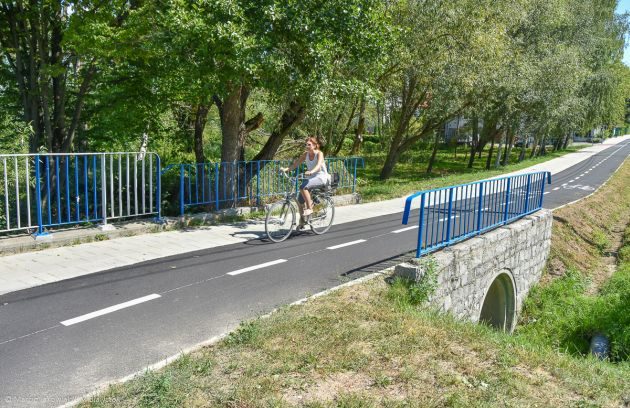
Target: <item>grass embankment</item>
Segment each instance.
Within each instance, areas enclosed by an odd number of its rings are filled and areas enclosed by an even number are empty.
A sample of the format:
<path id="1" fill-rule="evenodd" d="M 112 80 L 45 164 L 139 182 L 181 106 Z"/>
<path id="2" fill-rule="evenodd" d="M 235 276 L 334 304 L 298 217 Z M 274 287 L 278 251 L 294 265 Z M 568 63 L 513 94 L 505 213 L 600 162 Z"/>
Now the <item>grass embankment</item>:
<path id="1" fill-rule="evenodd" d="M 630 355 L 630 162 L 626 162 L 609 182 L 599 192 L 576 204 L 554 211 L 553 238 L 547 273 L 541 284 L 531 292 L 525 308 L 522 321 L 529 324 L 521 326 L 519 332 L 534 342 L 547 345 L 578 355 L 587 354 L 590 339 L 595 332 L 604 333 L 610 337 L 612 360 L 627 360 Z"/>
<path id="2" fill-rule="evenodd" d="M 630 403 L 630 364 L 626 362 L 616 364 L 562 352 L 567 348 L 551 337 L 561 338 L 569 323 L 572 291 L 567 293 L 553 289 L 556 282 L 569 281 L 584 268 L 594 276 L 604 262 L 600 255 L 608 248 L 593 241 L 596 225 L 606 237 L 628 218 L 630 162 L 597 196 L 559 212 L 569 223 L 556 223 L 554 230 L 552 261 L 564 265 L 555 272 L 563 277 L 547 280 L 534 294 L 525 317 L 533 322 L 513 336 L 493 331 L 489 327 L 462 322 L 415 305 L 414 292 L 400 284 L 389 285 L 381 278 L 347 288 L 298 306 L 284 308 L 269 317 L 244 324 L 224 341 L 186 356 L 160 371 L 148 373 L 128 383 L 110 388 L 107 393 L 83 406 L 136 407 L 193 407 L 200 406 L 251 407 L 302 406 L 312 407 L 503 406 L 622 406 Z M 620 298 L 628 294 L 627 268 L 620 283 L 602 285 Z M 556 322 L 557 316 L 565 316 L 566 321 Z M 612 190 L 618 199 L 609 199 Z"/>
<path id="3" fill-rule="evenodd" d="M 376 201 L 402 197 L 417 191 L 471 182 L 497 176 L 502 174 L 519 170 L 589 147 L 589 145 L 579 145 L 571 146 L 566 150 L 548 153 L 544 156 L 529 158 L 517 163 L 518 153 L 514 148 L 511 158 L 510 164 L 497 169 L 485 170 L 486 151 L 481 159 L 476 159 L 472 169 L 467 168 L 468 157 L 461 148 L 457 156 L 450 150 L 445 149 L 439 150 L 432 174 L 425 173 L 430 154 L 430 150 L 406 153 L 398 162 L 391 177 L 385 181 L 378 179 L 385 159 L 385 154 L 365 154 L 365 169 L 360 169 L 357 181 L 359 191 L 364 202 Z"/>

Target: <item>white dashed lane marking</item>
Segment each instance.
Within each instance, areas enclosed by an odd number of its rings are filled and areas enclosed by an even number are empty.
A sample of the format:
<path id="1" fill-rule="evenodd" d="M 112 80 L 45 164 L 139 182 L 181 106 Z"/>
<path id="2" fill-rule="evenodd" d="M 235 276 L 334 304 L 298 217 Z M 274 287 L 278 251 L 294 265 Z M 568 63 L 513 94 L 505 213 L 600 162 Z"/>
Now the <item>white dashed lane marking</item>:
<path id="1" fill-rule="evenodd" d="M 397 234 L 400 233 L 414 229 L 415 229 L 420 227 L 417 225 L 413 226 L 412 226 L 396 230 L 395 230 L 391 232 Z"/>
<path id="2" fill-rule="evenodd" d="M 68 326 L 72 325 L 107 314 L 142 303 L 162 297 L 157 294 L 152 294 L 147 296 L 146 296 L 132 300 L 112 306 L 102 309 L 86 314 L 70 319 L 60 322 L 63 326 Z"/>
<path id="3" fill-rule="evenodd" d="M 357 244 L 364 242 L 366 242 L 366 240 L 364 239 L 360 239 L 358 240 L 357 240 L 334 246 L 329 247 L 326 249 L 333 250 L 340 248 Z"/>
<path id="4" fill-rule="evenodd" d="M 278 264 L 283 263 L 288 261 L 285 259 L 278 259 L 273 261 L 272 261 L 252 266 L 240 269 L 227 273 L 227 275 L 233 276 L 259 269 Z"/>

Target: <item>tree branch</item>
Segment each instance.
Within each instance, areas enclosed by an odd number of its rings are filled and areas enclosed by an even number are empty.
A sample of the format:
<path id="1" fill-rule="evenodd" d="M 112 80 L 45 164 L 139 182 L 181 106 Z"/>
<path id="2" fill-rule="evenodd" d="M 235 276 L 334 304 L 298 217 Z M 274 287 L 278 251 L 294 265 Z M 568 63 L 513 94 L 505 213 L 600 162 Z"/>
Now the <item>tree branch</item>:
<path id="1" fill-rule="evenodd" d="M 73 139 L 80 120 L 80 117 L 86 94 L 88 90 L 92 80 L 95 75 L 97 70 L 93 60 L 90 64 L 80 88 L 77 98 L 70 128 L 62 146 L 62 152 L 69 152 L 72 145 Z"/>

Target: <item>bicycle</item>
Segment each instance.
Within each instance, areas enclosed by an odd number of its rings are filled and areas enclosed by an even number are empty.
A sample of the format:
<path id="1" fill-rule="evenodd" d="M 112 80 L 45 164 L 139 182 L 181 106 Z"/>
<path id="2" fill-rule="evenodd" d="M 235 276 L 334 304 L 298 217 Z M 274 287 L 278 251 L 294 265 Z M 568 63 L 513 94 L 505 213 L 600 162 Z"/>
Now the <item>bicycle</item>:
<path id="1" fill-rule="evenodd" d="M 274 242 L 281 242 L 287 239 L 297 226 L 296 221 L 296 213 L 298 210 L 297 193 L 294 189 L 293 191 L 287 191 L 283 199 L 272 204 L 268 207 L 265 219 L 265 231 L 269 239 Z M 313 214 L 306 216 L 302 216 L 302 223 L 304 226 L 308 225 L 315 234 L 321 235 L 328 231 L 332 224 L 334 217 L 335 209 L 332 197 L 338 184 L 338 175 L 335 173 L 331 173 L 331 182 L 323 186 L 315 188 L 310 191 L 313 202 Z M 287 178 L 291 187 L 295 186 L 297 181 L 304 178 L 301 176 L 290 176 L 283 172 L 280 173 Z"/>

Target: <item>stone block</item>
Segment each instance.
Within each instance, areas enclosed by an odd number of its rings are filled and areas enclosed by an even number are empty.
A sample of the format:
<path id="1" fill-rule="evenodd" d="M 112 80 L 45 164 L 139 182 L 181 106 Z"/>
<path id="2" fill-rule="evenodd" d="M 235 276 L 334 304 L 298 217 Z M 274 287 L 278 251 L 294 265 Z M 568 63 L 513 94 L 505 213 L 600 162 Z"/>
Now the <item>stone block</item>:
<path id="1" fill-rule="evenodd" d="M 394 276 L 408 279 L 418 282 L 424 275 L 424 268 L 418 265 L 411 263 L 405 262 L 395 266 L 394 272 Z"/>

